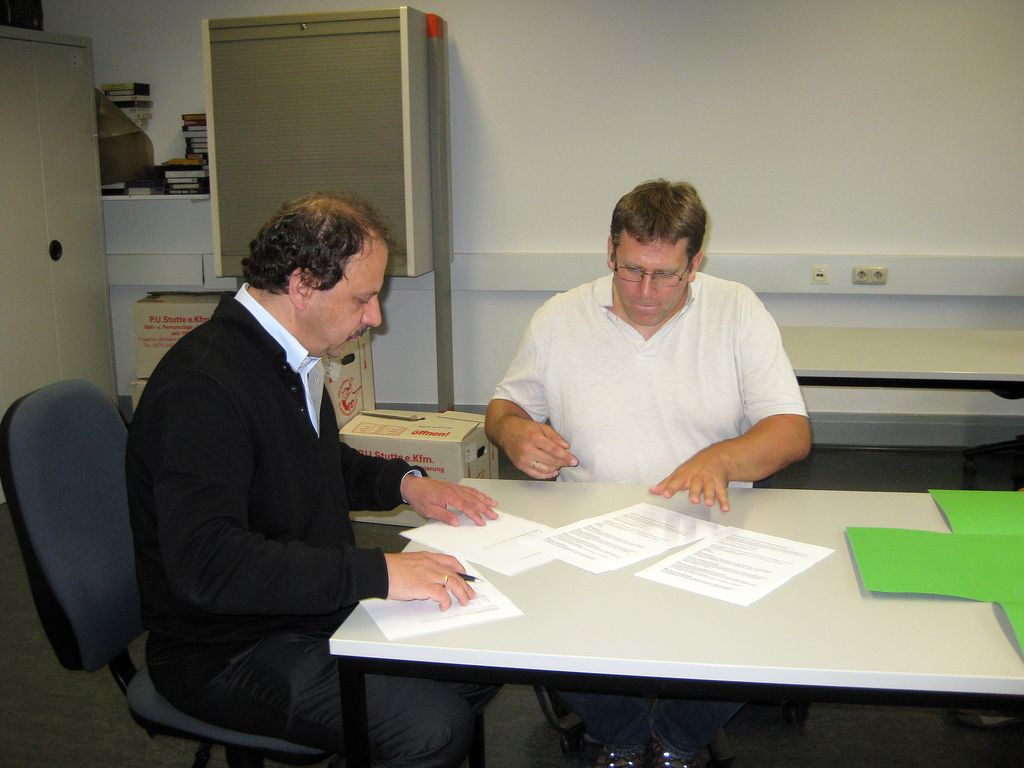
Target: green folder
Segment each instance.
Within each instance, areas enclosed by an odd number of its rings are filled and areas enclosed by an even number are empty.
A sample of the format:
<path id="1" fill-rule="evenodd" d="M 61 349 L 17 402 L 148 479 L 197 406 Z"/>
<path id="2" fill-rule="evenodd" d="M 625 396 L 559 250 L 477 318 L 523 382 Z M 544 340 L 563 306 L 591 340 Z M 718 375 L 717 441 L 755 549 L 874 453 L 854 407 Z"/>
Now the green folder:
<path id="1" fill-rule="evenodd" d="M 929 492 L 944 514 L 953 532 L 969 534 L 1007 534 L 1024 535 L 1024 493 L 1009 491 L 930 490 Z"/>
<path id="2" fill-rule="evenodd" d="M 872 591 L 945 595 L 997 603 L 1004 609 L 1022 649 L 1024 634 L 1024 494 L 1011 492 L 967 491 L 936 491 L 931 492 L 949 522 L 953 533 L 887 528 L 846 528 L 864 587 Z"/>

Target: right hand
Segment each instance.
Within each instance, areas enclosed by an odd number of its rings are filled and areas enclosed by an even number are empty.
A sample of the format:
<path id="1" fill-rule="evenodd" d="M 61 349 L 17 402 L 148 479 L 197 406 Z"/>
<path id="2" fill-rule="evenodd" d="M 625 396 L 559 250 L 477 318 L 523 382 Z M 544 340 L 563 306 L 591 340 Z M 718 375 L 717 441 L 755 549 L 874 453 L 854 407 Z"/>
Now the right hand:
<path id="1" fill-rule="evenodd" d="M 384 553 L 389 579 L 388 599 L 399 600 L 431 599 L 438 603 L 442 612 L 452 607 L 452 596 L 463 606 L 477 596 L 472 587 L 457 574 L 465 571 L 464 565 L 454 556 L 430 552 L 405 552 L 401 553 Z"/>
<path id="2" fill-rule="evenodd" d="M 569 451 L 569 443 L 555 430 L 549 425 L 541 423 L 527 417 L 509 416 L 502 421 L 501 428 L 502 435 L 500 443 L 509 458 L 515 466 L 527 475 L 536 479 L 550 479 L 556 477 L 562 467 L 576 467 L 580 461 Z"/>

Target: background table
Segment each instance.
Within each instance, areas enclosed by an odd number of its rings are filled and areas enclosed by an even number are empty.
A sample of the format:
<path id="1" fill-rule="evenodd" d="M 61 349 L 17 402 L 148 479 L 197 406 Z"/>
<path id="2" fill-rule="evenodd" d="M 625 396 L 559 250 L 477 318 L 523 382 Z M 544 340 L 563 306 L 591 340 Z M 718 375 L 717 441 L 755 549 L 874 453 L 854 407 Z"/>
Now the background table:
<path id="1" fill-rule="evenodd" d="M 1008 394 L 1024 394 L 1024 330 L 1010 330 L 814 327 L 780 327 L 784 346 L 801 385 L 829 386 L 985 389 Z"/>

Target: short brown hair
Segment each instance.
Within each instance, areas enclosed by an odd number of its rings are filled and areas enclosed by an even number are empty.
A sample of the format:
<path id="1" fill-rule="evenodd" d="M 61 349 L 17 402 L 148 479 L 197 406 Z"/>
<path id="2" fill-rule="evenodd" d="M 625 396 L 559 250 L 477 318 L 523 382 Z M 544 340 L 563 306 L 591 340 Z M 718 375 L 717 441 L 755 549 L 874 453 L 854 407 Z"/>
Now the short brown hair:
<path id="1" fill-rule="evenodd" d="M 687 258 L 690 262 L 700 250 L 704 239 L 706 223 L 706 212 L 695 188 L 687 182 L 671 183 L 664 179 L 642 182 L 619 200 L 614 209 L 611 221 L 610 232 L 613 244 L 617 246 L 623 231 L 641 243 L 663 241 L 674 244 L 684 237 L 687 241 Z"/>

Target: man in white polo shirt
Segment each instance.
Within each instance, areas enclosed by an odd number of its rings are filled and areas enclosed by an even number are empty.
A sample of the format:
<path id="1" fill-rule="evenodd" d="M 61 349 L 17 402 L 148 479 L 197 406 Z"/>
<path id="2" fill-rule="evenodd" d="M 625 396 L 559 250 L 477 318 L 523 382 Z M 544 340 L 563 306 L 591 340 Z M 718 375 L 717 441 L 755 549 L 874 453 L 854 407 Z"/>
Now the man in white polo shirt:
<path id="1" fill-rule="evenodd" d="M 729 509 L 728 484 L 755 482 L 808 455 L 811 440 L 805 405 L 773 319 L 751 289 L 739 284 L 699 273 L 707 212 L 692 185 L 658 180 L 643 183 L 621 198 L 614 209 L 607 246 L 609 275 L 552 297 L 534 315 L 511 364 L 487 409 L 486 432 L 520 470 L 532 478 L 577 482 L 651 483 L 651 494 L 667 497 L 687 492 L 692 503 Z M 650 703 L 637 697 L 563 693 L 562 697 L 581 715 L 591 736 L 607 744 L 598 766 L 656 765 L 699 766 L 702 748 L 738 708 L 736 704 L 665 699 Z"/>

